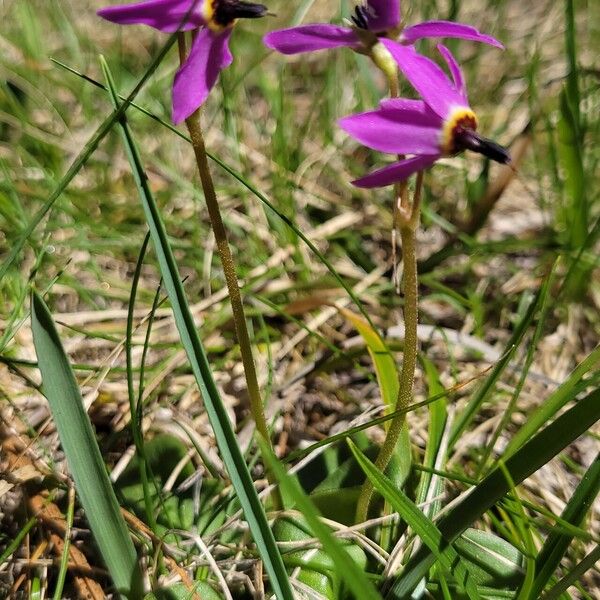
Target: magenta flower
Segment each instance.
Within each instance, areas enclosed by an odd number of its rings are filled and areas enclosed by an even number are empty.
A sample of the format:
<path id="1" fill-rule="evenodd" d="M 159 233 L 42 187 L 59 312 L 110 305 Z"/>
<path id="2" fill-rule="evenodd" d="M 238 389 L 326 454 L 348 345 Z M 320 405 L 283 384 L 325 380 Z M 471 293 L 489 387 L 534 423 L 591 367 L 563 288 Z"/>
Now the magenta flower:
<path id="1" fill-rule="evenodd" d="M 463 75 L 452 54 L 442 44 L 437 47 L 448 65 L 453 81 L 449 79 L 441 68 L 431 60 L 417 53 L 413 48 L 400 45 L 390 40 L 382 40 L 384 44 L 422 100 L 416 100 L 400 98 L 383 100 L 377 110 L 349 116 L 339 121 L 341 127 L 359 142 L 372 149 L 386 153 L 404 155 L 408 157 L 354 181 L 355 186 L 368 188 L 385 186 L 404 180 L 414 173 L 432 166 L 439 158 L 468 150 L 480 153 L 497 162 L 508 164 L 511 159 L 506 149 L 492 141 L 482 137 L 476 132 L 477 117 L 469 105 Z"/>
<path id="2" fill-rule="evenodd" d="M 232 29 L 238 18 L 256 18 L 264 16 L 268 11 L 264 5 L 235 0 L 148 0 L 140 3 L 107 7 L 98 11 L 98 15 L 112 22 L 125 25 L 134 24 L 144 24 L 164 32 L 170 33 L 201 28 L 194 39 L 188 58 L 175 75 L 172 101 L 173 105 L 172 116 L 174 122 L 179 123 L 186 119 L 205 101 L 218 78 L 220 71 L 230 65 L 233 59 L 228 45 Z"/>
<path id="3" fill-rule="evenodd" d="M 481 42 L 502 48 L 502 44 L 491 36 L 482 34 L 474 27 L 464 24 L 445 21 L 430 21 L 404 28 L 401 24 L 400 0 L 366 0 L 365 4 L 358 5 L 352 18 L 353 26 L 343 27 L 327 24 L 309 24 L 271 32 L 263 38 L 265 45 L 284 54 L 294 54 L 338 47 L 349 47 L 356 50 L 364 49 L 366 44 L 368 50 L 379 39 L 387 37 L 409 45 L 423 38 L 457 38 Z"/>

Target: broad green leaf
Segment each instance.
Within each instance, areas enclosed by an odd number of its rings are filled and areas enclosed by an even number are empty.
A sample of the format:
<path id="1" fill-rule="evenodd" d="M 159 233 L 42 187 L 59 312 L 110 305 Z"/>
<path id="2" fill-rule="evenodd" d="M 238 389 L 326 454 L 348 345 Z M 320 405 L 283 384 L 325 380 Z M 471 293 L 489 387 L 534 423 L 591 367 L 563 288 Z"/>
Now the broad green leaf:
<path id="1" fill-rule="evenodd" d="M 332 600 L 337 600 L 340 596 L 340 586 L 342 577 L 331 557 L 322 548 L 315 551 L 313 546 L 284 553 L 284 562 L 290 567 L 301 567 L 300 573 L 297 578 L 314 590 Z M 290 542 L 306 540 L 313 538 L 310 528 L 303 515 L 292 515 L 286 514 L 278 518 L 273 525 L 273 531 L 276 538 L 279 542 Z M 348 541 L 342 541 L 344 550 L 354 562 L 357 569 L 365 571 L 367 567 L 367 559 L 365 553 L 359 546 Z"/>
<path id="2" fill-rule="evenodd" d="M 323 550 L 329 555 L 336 569 L 356 598 L 363 600 L 377 600 L 381 597 L 363 571 L 356 568 L 356 564 L 340 541 L 335 538 L 329 528 L 321 522 L 319 513 L 301 487 L 296 479 L 288 474 L 267 445 L 259 439 L 263 455 L 269 467 L 279 482 L 285 496 L 293 499 L 296 508 L 302 513 L 311 532 L 320 540 Z"/>
<path id="3" fill-rule="evenodd" d="M 507 586 L 512 586 L 514 590 L 520 581 L 522 574 L 523 556 L 520 551 L 508 542 L 491 532 L 469 528 L 455 541 L 455 547 L 467 565 L 470 572 L 478 586 L 485 586 L 502 589 Z"/>
<path id="4" fill-rule="evenodd" d="M 43 392 L 47 399 L 76 488 L 80 501 L 101 554 L 119 593 L 131 598 L 141 598 L 141 576 L 135 551 L 107 473 L 89 418 L 84 408 L 83 401 L 70 364 L 62 346 L 49 310 L 40 296 L 33 291 L 31 302 L 31 316 L 33 339 L 42 378 Z"/>
<path id="5" fill-rule="evenodd" d="M 146 595 L 143 600 L 194 600 L 198 598 L 202 600 L 222 600 L 224 596 L 217 591 L 218 589 L 203 581 L 194 581 L 192 590 L 188 589 L 185 585 L 180 583 L 172 586 L 158 589 L 153 592 Z"/>

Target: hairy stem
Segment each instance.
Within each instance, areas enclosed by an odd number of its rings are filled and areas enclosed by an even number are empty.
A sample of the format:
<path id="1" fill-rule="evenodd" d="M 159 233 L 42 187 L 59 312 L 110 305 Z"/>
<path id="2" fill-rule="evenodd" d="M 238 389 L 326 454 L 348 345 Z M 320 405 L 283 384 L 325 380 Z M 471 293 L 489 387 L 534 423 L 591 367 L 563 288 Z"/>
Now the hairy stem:
<path id="1" fill-rule="evenodd" d="M 257 430 L 266 442 L 270 444 L 270 437 L 265 417 L 256 371 L 249 334 L 234 261 L 228 241 L 208 163 L 205 144 L 200 123 L 200 111 L 198 108 L 186 121 L 194 152 L 217 249 L 223 269 L 231 305 L 236 335 L 239 345 L 246 381 L 251 413 Z M 180 59 L 185 56 L 185 38 L 181 32 L 179 38 Z"/>
<path id="2" fill-rule="evenodd" d="M 413 198 L 412 206 L 408 206 L 408 189 L 403 185 L 401 196 L 395 200 L 399 203 L 398 216 L 403 262 L 403 270 L 402 285 L 404 297 L 404 317 L 405 333 L 402 369 L 400 374 L 397 400 L 394 410 L 400 411 L 406 408 L 411 402 L 417 358 L 418 346 L 417 328 L 418 322 L 418 281 L 416 247 L 416 233 L 419 223 L 420 205 L 423 175 L 421 171 L 417 176 L 416 188 Z M 374 464 L 380 472 L 384 472 L 392 457 L 406 419 L 405 412 L 395 416 L 391 422 L 383 444 Z M 367 478 L 362 488 L 357 505 L 356 522 L 363 522 L 367 519 L 369 506 L 373 491 L 373 483 Z"/>

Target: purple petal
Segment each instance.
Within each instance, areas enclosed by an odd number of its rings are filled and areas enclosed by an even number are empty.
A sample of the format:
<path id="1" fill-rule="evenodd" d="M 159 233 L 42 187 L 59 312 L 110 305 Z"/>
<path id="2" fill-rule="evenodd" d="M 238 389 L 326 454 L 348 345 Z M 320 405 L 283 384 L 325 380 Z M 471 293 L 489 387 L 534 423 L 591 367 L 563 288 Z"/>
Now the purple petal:
<path id="1" fill-rule="evenodd" d="M 147 0 L 147 1 L 131 4 L 105 7 L 97 12 L 100 17 L 115 23 L 124 25 L 133 24 L 145 24 L 161 31 L 169 33 L 194 29 L 205 24 L 205 20 L 202 16 L 202 6 L 206 0 L 196 0 L 192 2 L 188 0 Z"/>
<path id="2" fill-rule="evenodd" d="M 466 85 L 462 71 L 454 57 L 448 48 L 442 44 L 438 44 L 437 48 L 441 55 L 442 55 L 448 66 L 454 81 L 455 87 L 462 97 L 466 106 L 468 105 L 468 101 Z"/>
<path id="3" fill-rule="evenodd" d="M 435 154 L 440 152 L 441 120 L 423 102 L 412 101 L 411 106 L 407 108 L 407 103 L 400 98 L 400 102 L 388 101 L 380 109 L 346 117 L 339 121 L 339 125 L 349 134 L 362 144 L 377 151 L 395 154 Z"/>
<path id="4" fill-rule="evenodd" d="M 326 24 L 314 24 L 294 27 L 271 32 L 264 36 L 263 41 L 267 47 L 288 55 L 340 47 L 352 47 L 360 45 L 358 38 L 352 29 Z"/>
<path id="5" fill-rule="evenodd" d="M 397 27 L 400 23 L 400 0 L 367 0 L 368 10 L 368 24 L 371 31 L 379 32 Z"/>
<path id="6" fill-rule="evenodd" d="M 413 157 L 390 165 L 384 168 L 371 173 L 352 182 L 354 186 L 366 188 L 382 187 L 405 180 L 413 174 L 430 166 L 440 157 L 440 154 Z"/>
<path id="7" fill-rule="evenodd" d="M 481 33 L 474 27 L 465 24 L 446 21 L 428 21 L 405 28 L 402 32 L 400 41 L 405 43 L 412 44 L 416 41 L 423 38 L 456 38 L 470 40 L 485 43 L 503 49 L 503 44 L 491 36 Z"/>
<path id="8" fill-rule="evenodd" d="M 399 68 L 425 102 L 444 120 L 455 107 L 467 106 L 462 94 L 457 90 L 441 68 L 431 60 L 419 54 L 411 46 L 404 46 L 385 38 L 380 38 L 380 42 L 384 44 L 398 64 Z"/>
<path id="9" fill-rule="evenodd" d="M 188 58 L 176 73 L 173 88 L 173 121 L 178 124 L 188 117 L 205 101 L 216 82 L 220 71 L 231 64 L 233 57 L 228 46 L 229 39 L 232 32 L 231 28 L 217 34 L 206 28 L 200 31 L 194 41 Z"/>
<path id="10" fill-rule="evenodd" d="M 422 109 L 423 104 L 423 100 L 418 100 L 402 98 L 385 98 L 380 101 L 379 106 L 381 108 L 389 111 L 396 110 L 402 111 L 407 110 L 411 110 L 418 111 Z"/>

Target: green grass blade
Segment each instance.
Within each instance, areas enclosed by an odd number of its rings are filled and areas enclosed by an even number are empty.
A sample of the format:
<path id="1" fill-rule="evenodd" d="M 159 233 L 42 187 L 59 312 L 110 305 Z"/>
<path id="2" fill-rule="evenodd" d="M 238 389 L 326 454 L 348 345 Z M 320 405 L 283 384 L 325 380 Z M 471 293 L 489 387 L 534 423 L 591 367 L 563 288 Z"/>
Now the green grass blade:
<path id="1" fill-rule="evenodd" d="M 70 553 L 71 536 L 74 517 L 75 499 L 74 489 L 70 486 L 68 497 L 68 508 L 66 518 L 66 524 L 64 536 L 64 542 L 58 574 L 53 597 L 53 600 L 61 600 L 68 568 Z"/>
<path id="2" fill-rule="evenodd" d="M 600 545 L 596 545 L 596 547 L 581 561 L 574 567 L 569 570 L 568 574 L 564 577 L 550 590 L 542 598 L 542 600 L 554 600 L 564 594 L 570 586 L 574 585 L 581 576 L 595 566 L 600 559 Z"/>
<path id="3" fill-rule="evenodd" d="M 448 574 L 453 574 L 457 584 L 468 596 L 472 600 L 480 599 L 476 586 L 465 565 L 452 545 L 447 545 L 440 531 L 406 495 L 403 491 L 395 487 L 356 446 L 352 441 L 347 441 L 357 461 L 374 486 L 399 514 L 430 550 Z"/>
<path id="4" fill-rule="evenodd" d="M 157 68 L 175 41 L 177 36 L 172 35 L 151 63 L 146 71 L 126 100 L 119 109 L 108 116 L 101 124 L 82 149 L 58 184 L 56 188 L 48 198 L 44 204 L 36 213 L 13 245 L 8 255 L 0 267 L 0 280 L 2 280 L 8 270 L 20 253 L 29 238 L 56 201 L 79 172 L 104 138 L 125 112 L 130 102 L 134 99 Z"/>
<path id="5" fill-rule="evenodd" d="M 480 407 L 494 388 L 494 386 L 510 362 L 516 349 L 521 342 L 525 334 L 537 311 L 542 293 L 538 293 L 526 312 L 516 327 L 507 345 L 502 357 L 494 367 L 490 374 L 479 388 L 463 412 L 457 417 L 457 421 L 452 429 L 450 441 L 450 449 L 454 446 L 460 437 L 471 423 Z"/>
<path id="6" fill-rule="evenodd" d="M 485 469 L 498 439 L 505 428 L 511 420 L 513 413 L 529 375 L 529 371 L 534 360 L 538 344 L 542 336 L 550 306 L 549 297 L 549 291 L 554 281 L 554 268 L 547 277 L 546 277 L 540 290 L 540 303 L 539 317 L 532 337 L 528 344 L 525 360 L 521 369 L 521 374 L 507 407 L 503 412 L 500 422 L 494 431 L 480 459 L 480 463 L 476 473 L 476 479 L 478 479 Z"/>
<path id="7" fill-rule="evenodd" d="M 538 597 L 558 567 L 572 540 L 573 536 L 561 530 L 550 533 L 536 559 L 536 575 L 533 586 L 531 597 Z M 561 515 L 561 518 L 576 526 L 580 526 L 600 490 L 600 453 L 585 474 Z"/>
<path id="8" fill-rule="evenodd" d="M 62 346 L 49 310 L 40 296 L 33 291 L 31 301 L 31 316 L 33 339 L 43 383 L 43 390 L 50 407 L 76 488 L 77 492 L 98 547 L 115 585 L 119 592 L 131 598 L 138 598 L 141 594 L 141 576 L 134 547 L 123 519 L 98 446 L 92 426 L 84 407 L 81 395 L 70 364 Z"/>
<path id="9" fill-rule="evenodd" d="M 576 439 L 600 419 L 600 388 L 586 396 L 534 437 L 505 462 L 502 468 L 498 467 L 491 471 L 471 492 L 463 501 L 450 511 L 439 521 L 438 526 L 448 544 L 454 541 L 461 533 L 508 493 L 511 487 L 504 474 L 503 469 L 510 474 L 513 483 L 517 485 L 545 464 Z M 422 548 L 409 562 L 403 572 L 397 579 L 387 599 L 407 598 L 435 561 L 435 556 L 427 548 Z"/>
<path id="10" fill-rule="evenodd" d="M 328 553 L 335 564 L 340 574 L 356 598 L 363 600 L 380 600 L 381 596 L 362 572 L 356 568 L 356 564 L 351 559 L 338 541 L 333 535 L 327 526 L 322 523 L 318 512 L 295 478 L 288 475 L 282 465 L 271 452 L 269 447 L 261 441 L 261 446 L 265 459 L 280 485 L 285 495 L 293 499 L 297 508 L 302 514 L 314 534 L 320 541 L 324 550 Z"/>
<path id="11" fill-rule="evenodd" d="M 371 318 L 365 309 L 362 303 L 349 284 L 345 282 L 329 260 L 289 217 L 282 212 L 255 186 L 246 178 L 235 169 L 208 150 L 206 155 L 221 168 L 240 183 L 271 211 L 303 242 L 327 269 L 352 300 L 355 305 L 364 318 L 368 321 L 372 328 L 376 330 Z M 137 104 L 131 102 L 131 106 L 189 143 L 191 143 L 191 139 L 176 127 L 157 116 L 150 111 Z M 57 60 L 52 60 L 55 64 L 101 89 L 108 91 L 105 85 Z M 130 97 L 125 100 L 123 96 L 117 95 L 120 100 L 130 101 Z"/>
<path id="12" fill-rule="evenodd" d="M 144 210 L 166 290 L 170 299 L 178 331 L 204 402 L 205 407 L 222 457 L 230 476 L 239 501 L 277 597 L 282 599 L 293 600 L 293 595 L 284 565 L 236 438 L 212 375 L 209 363 L 190 310 L 173 253 L 167 237 L 166 230 L 147 179 L 136 144 L 123 114 L 120 119 L 120 128 L 128 158 L 131 164 L 132 172 Z M 106 63 L 102 59 L 102 66 L 105 73 L 115 111 L 119 110 L 119 101 Z"/>
<path id="13" fill-rule="evenodd" d="M 574 400 L 578 394 L 590 384 L 583 380 L 586 374 L 596 368 L 600 362 L 600 346 L 598 346 L 575 368 L 569 376 L 527 419 L 525 423 L 510 441 L 504 453 L 505 460 L 520 448 L 547 422 L 568 402 Z"/>

